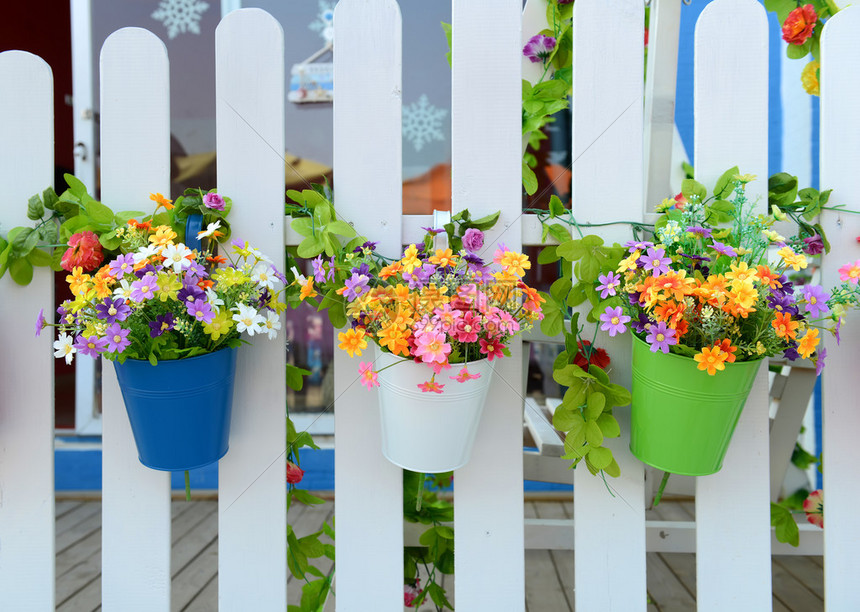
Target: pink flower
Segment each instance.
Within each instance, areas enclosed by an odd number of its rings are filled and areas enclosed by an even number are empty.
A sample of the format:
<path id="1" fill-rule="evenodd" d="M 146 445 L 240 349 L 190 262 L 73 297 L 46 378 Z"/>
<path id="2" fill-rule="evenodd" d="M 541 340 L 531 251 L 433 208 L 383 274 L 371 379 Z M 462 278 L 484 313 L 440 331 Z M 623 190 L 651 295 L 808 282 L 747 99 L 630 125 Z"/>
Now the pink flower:
<path id="1" fill-rule="evenodd" d="M 359 365 L 360 383 L 370 389 L 379 386 L 378 377 L 378 372 L 373 371 L 371 362 L 361 362 Z"/>
<path id="2" fill-rule="evenodd" d="M 462 238 L 463 247 L 469 252 L 475 253 L 484 246 L 484 235 L 482 231 L 475 228 L 468 228 Z"/>
<path id="3" fill-rule="evenodd" d="M 477 341 L 479 332 L 481 331 L 481 318 L 468 310 L 455 324 L 455 336 L 457 341 L 469 343 Z"/>
<path id="4" fill-rule="evenodd" d="M 481 377 L 481 374 L 473 374 L 469 373 L 467 367 L 464 366 L 460 371 L 457 376 L 449 376 L 449 378 L 458 382 L 462 383 L 473 379 L 477 379 Z"/>
<path id="5" fill-rule="evenodd" d="M 442 370 L 446 370 L 451 369 L 450 363 L 446 361 L 442 362 L 433 362 L 428 364 L 433 370 L 435 374 L 440 374 Z"/>
<path id="6" fill-rule="evenodd" d="M 851 264 L 847 264 L 838 269 L 841 280 L 850 282 L 853 284 L 857 284 L 860 277 L 860 259 Z"/>
<path id="7" fill-rule="evenodd" d="M 404 606 L 410 608 L 414 607 L 414 600 L 422 593 L 422 589 L 419 589 L 420 579 L 416 578 L 414 585 L 404 584 Z"/>
<path id="8" fill-rule="evenodd" d="M 434 392 L 439 394 L 443 393 L 444 384 L 440 384 L 433 381 L 429 381 L 417 385 L 420 390 L 425 393 L 430 392 Z"/>
<path id="9" fill-rule="evenodd" d="M 91 231 L 84 231 L 72 235 L 68 242 L 69 249 L 63 255 L 61 261 L 61 267 L 67 271 L 72 272 L 74 267 L 81 267 L 85 273 L 94 270 L 103 261 L 103 255 L 102 246 L 96 234 Z"/>
<path id="10" fill-rule="evenodd" d="M 487 355 L 487 358 L 491 361 L 496 358 L 500 358 L 504 357 L 504 345 L 493 338 L 488 341 L 481 338 L 479 340 L 480 348 L 480 352 Z"/>
<path id="11" fill-rule="evenodd" d="M 424 363 L 436 362 L 442 363 L 447 361 L 447 356 L 451 351 L 451 345 L 445 342 L 446 336 L 443 332 L 430 332 L 422 333 L 416 337 L 416 342 L 415 349 L 412 354 L 416 357 L 420 357 Z"/>
<path id="12" fill-rule="evenodd" d="M 462 317 L 462 311 L 454 309 L 448 304 L 444 304 L 444 305 L 434 310 L 434 318 L 438 318 L 441 331 L 448 333 L 453 330 L 456 320 Z"/>
<path id="13" fill-rule="evenodd" d="M 803 503 L 803 509 L 807 516 L 807 520 L 811 523 L 823 529 L 823 491 L 819 489 L 812 492 Z"/>
<path id="14" fill-rule="evenodd" d="M 225 211 L 225 203 L 223 197 L 216 193 L 208 193 L 203 196 L 203 202 L 206 207 L 214 210 Z"/>
<path id="15" fill-rule="evenodd" d="M 303 479 L 304 471 L 295 464 L 287 460 L 286 472 L 286 476 L 288 484 L 295 484 L 299 483 Z"/>

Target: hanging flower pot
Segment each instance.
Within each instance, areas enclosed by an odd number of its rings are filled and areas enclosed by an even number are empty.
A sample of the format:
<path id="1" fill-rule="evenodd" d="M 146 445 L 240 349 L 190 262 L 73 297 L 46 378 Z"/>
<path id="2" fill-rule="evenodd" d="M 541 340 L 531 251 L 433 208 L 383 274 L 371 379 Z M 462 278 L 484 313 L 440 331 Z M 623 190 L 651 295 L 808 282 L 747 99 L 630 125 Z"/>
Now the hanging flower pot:
<path id="1" fill-rule="evenodd" d="M 115 367 L 141 463 L 149 468 L 166 471 L 180 471 L 194 469 L 216 462 L 227 453 L 228 446 L 236 357 L 236 349 L 227 348 L 215 352 L 185 359 L 161 360 L 154 366 L 147 360 L 127 359 L 124 363 L 114 362 Z"/>
<path id="2" fill-rule="evenodd" d="M 699 369 L 696 361 L 689 357 L 650 351 L 649 344 L 633 336 L 631 451 L 640 460 L 658 469 L 677 474 L 699 476 L 712 474 L 719 471 L 735 428 L 760 366 L 763 360 L 727 363 L 718 376 L 711 376 Z"/>
<path id="3" fill-rule="evenodd" d="M 382 452 L 389 461 L 402 468 L 423 473 L 437 473 L 450 471 L 464 466 L 469 460 L 495 365 L 486 359 L 465 364 L 454 364 L 436 376 L 436 384 L 445 386 L 443 392 L 423 392 L 419 386 L 427 382 L 431 369 L 425 364 L 404 359 L 378 350 L 378 357 L 373 365 L 378 369 L 379 397 L 382 437 Z M 468 375 L 477 377 L 458 382 L 458 378 L 464 379 L 463 369 Z"/>

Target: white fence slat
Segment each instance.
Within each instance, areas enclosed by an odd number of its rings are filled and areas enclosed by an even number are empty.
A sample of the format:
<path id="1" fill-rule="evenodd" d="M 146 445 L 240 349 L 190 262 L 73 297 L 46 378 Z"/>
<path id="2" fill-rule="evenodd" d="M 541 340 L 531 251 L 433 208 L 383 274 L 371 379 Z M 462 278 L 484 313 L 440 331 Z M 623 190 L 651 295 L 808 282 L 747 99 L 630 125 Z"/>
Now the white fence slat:
<path id="1" fill-rule="evenodd" d="M 35 318 L 42 308 L 49 323 L 54 320 L 53 295 L 53 273 L 46 268 L 36 268 L 31 284 L 25 288 L 15 284 L 8 272 L 0 281 L 0 316 L 6 349 L 0 355 L 0 610 L 22 609 L 54 610 L 54 472 L 53 449 L 54 426 L 52 328 L 45 329 L 38 340 L 33 338 Z M 0 210 L 0 225 L 4 234 L 17 225 L 33 227 L 26 215 L 28 198 L 52 185 L 54 172 L 53 87 L 51 68 L 40 58 L 27 52 L 9 51 L 0 54 L 0 141 L 0 179 L 5 191 Z"/>
<path id="2" fill-rule="evenodd" d="M 334 158 L 338 215 L 354 225 L 358 232 L 379 241 L 378 249 L 383 255 L 395 258 L 401 255 L 402 176 L 401 95 L 402 72 L 401 13 L 395 0 L 340 0 L 335 10 L 336 44 L 334 54 Z M 337 543 L 337 607 L 339 611 L 362 612 L 369 607 L 381 612 L 403 610 L 403 564 L 402 471 L 385 459 L 381 452 L 381 437 L 376 395 L 358 384 L 358 363 L 374 359 L 372 349 L 353 359 L 335 347 L 335 429 L 337 440 L 335 468 Z"/>
<path id="3" fill-rule="evenodd" d="M 453 35 L 452 105 L 452 208 L 454 212 L 467 208 L 477 217 L 500 209 L 502 214 L 495 230 L 486 237 L 483 257 L 491 258 L 498 241 L 517 251 L 521 248 L 521 57 L 522 0 L 454 0 L 452 7 Z M 522 431 L 524 394 L 521 365 L 522 345 L 520 338 L 510 344 L 512 356 L 497 365 L 470 462 L 455 473 L 455 585 L 457 609 L 467 611 L 524 609 L 524 545 Z"/>
<path id="4" fill-rule="evenodd" d="M 736 609 L 770 610 L 772 605 L 771 586 L 769 488 L 769 404 L 767 367 L 763 364 L 739 421 L 721 471 L 714 475 L 698 478 L 696 486 L 697 546 L 697 608 L 703 612 Z M 752 201 L 759 196 L 758 208 L 764 213 L 767 205 L 768 81 L 768 26 L 765 10 L 756 0 L 715 0 L 701 13 L 696 30 L 695 55 L 695 158 L 696 178 L 711 189 L 721 173 L 736 164 L 741 172 L 755 174 L 759 178 L 748 186 L 747 195 Z M 726 519 L 725 508 L 726 499 L 744 499 L 743 521 Z"/>
<path id="5" fill-rule="evenodd" d="M 643 115 L 642 34 L 644 27 L 644 5 L 636 0 L 585 0 L 576 3 L 574 10 L 573 93 L 573 210 L 579 222 L 641 221 L 643 216 Z M 574 471 L 574 526 L 577 549 L 589 551 L 586 558 L 579 557 L 575 565 L 576 609 L 630 611 L 646 609 L 646 582 L 644 477 L 642 464 L 629 453 L 629 433 L 606 444 L 613 450 L 622 472 L 621 477 L 602 479 L 591 475 L 583 464 Z M 608 351 L 613 361 L 613 380 L 629 388 L 631 377 L 629 335 L 613 339 L 601 332 L 596 343 Z M 632 239 L 630 227 L 601 228 L 600 233 L 608 243 Z M 629 432 L 629 408 L 614 410 L 624 432 Z"/>
<path id="6" fill-rule="evenodd" d="M 106 612 L 121 611 L 155 612 L 168 609 L 170 602 L 170 490 L 169 473 L 152 470 L 140 464 L 127 415 L 112 363 L 103 360 L 102 388 L 103 428 L 102 606 Z M 166 50 L 162 42 L 149 31 L 138 28 L 124 28 L 112 34 L 103 45 L 100 58 L 101 82 L 101 199 L 115 210 L 151 210 L 149 192 L 170 193 L 169 142 L 169 71 Z"/>
<path id="7" fill-rule="evenodd" d="M 252 345 L 239 349 L 231 429 L 230 450 L 219 464 L 219 605 L 222 610 L 284 611 L 286 604 L 286 434 L 285 343 L 283 334 L 276 340 L 256 339 Z M 284 270 L 284 230 L 283 223 L 285 130 L 284 40 L 282 27 L 271 15 L 259 9 L 234 10 L 222 20 L 216 31 L 216 136 L 219 192 L 233 198 L 234 210 L 231 220 L 233 238 L 249 242 L 273 259 L 275 267 Z"/>
<path id="8" fill-rule="evenodd" d="M 840 346 L 828 333 L 825 338 L 828 355 L 823 377 L 824 420 L 823 433 L 825 508 L 824 552 L 825 556 L 825 594 L 827 610 L 860 610 L 860 592 L 856 580 L 860 567 L 857 551 L 860 533 L 856 518 L 856 509 L 860 503 L 856 474 L 860 455 L 855 433 L 860 430 L 860 413 L 856 405 L 856 390 L 858 351 L 860 344 L 860 317 L 857 312 L 851 312 L 841 330 Z M 825 26 L 822 38 L 820 185 L 834 190 L 829 205 L 843 205 L 850 210 L 860 210 L 860 174 L 857 170 L 860 159 L 860 117 L 857 113 L 856 102 L 860 89 L 856 68 L 860 59 L 860 47 L 856 34 L 860 21 L 860 8 L 850 7 L 834 16 Z M 840 284 L 837 269 L 860 258 L 856 237 L 860 235 L 860 217 L 855 214 L 841 214 L 835 211 L 823 211 L 820 220 L 833 250 L 823 258 L 822 282 L 827 289 Z"/>

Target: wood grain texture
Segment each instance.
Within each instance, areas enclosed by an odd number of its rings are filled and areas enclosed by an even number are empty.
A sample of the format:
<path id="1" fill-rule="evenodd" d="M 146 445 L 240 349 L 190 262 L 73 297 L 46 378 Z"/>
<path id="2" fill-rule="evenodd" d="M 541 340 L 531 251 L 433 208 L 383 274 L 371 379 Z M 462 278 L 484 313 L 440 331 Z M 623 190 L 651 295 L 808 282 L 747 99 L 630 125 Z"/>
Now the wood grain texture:
<path id="1" fill-rule="evenodd" d="M 0 281 L 0 315 L 7 350 L 0 352 L 0 519 L 0 609 L 20 609 L 31 605 L 36 609 L 49 609 L 54 607 L 54 546 L 52 524 L 54 520 L 54 472 L 53 449 L 54 421 L 52 343 L 52 328 L 47 329 L 35 340 L 33 323 L 40 310 L 53 322 L 53 273 L 45 268 L 37 268 L 29 286 L 23 287 L 14 283 L 8 271 Z M 5 193 L 0 209 L 0 231 L 4 234 L 16 226 L 33 226 L 26 215 L 28 198 L 53 184 L 53 81 L 50 67 L 41 58 L 25 52 L 9 51 L 0 55 L 0 174 Z"/>
<path id="2" fill-rule="evenodd" d="M 112 364 L 103 360 L 102 391 L 103 419 L 103 450 L 102 605 L 105 612 L 124 611 L 155 612 L 168 609 L 170 600 L 170 474 L 149 469 L 140 464 L 127 415 Z M 167 54 L 163 43 L 151 33 L 139 28 L 124 28 L 112 34 L 103 44 L 100 60 L 101 105 L 101 199 L 114 210 L 151 210 L 148 195 L 153 192 L 170 193 L 169 124 L 169 83 Z"/>
<path id="3" fill-rule="evenodd" d="M 573 139 L 573 210 L 579 222 L 641 221 L 643 217 L 643 119 L 642 38 L 644 15 L 642 3 L 635 0 L 587 0 L 575 4 L 573 67 L 574 78 Z M 588 550 L 588 563 L 576 563 L 576 607 L 583 610 L 632 611 L 646 609 L 646 544 L 643 467 L 628 451 L 629 433 L 608 442 L 621 469 L 621 477 L 604 479 L 592 476 L 583 464 L 575 470 L 574 485 L 577 494 L 574 499 L 575 534 L 577 550 Z M 630 339 L 626 335 L 613 338 L 601 332 L 596 342 L 613 356 L 613 381 L 629 388 L 631 379 Z M 607 243 L 632 239 L 629 228 L 621 225 L 601 229 L 600 234 Z M 629 409 L 614 409 L 623 433 L 629 431 Z"/>
<path id="4" fill-rule="evenodd" d="M 516 251 L 521 248 L 521 46 L 522 2 L 518 0 L 453 0 L 452 137 L 452 213 L 467 208 L 476 218 L 500 209 L 501 215 L 495 229 L 487 234 L 481 256 L 490 259 L 499 241 Z M 455 562 L 457 609 L 467 612 L 497 609 L 523 610 L 525 605 L 524 578 L 523 468 L 522 455 L 523 390 L 521 373 L 522 345 L 518 337 L 509 344 L 512 356 L 498 363 L 493 384 L 487 398 L 470 463 L 455 473 Z"/>
<path id="5" fill-rule="evenodd" d="M 401 255 L 402 174 L 401 149 L 402 76 L 401 21 L 399 6 L 394 0 L 341 0 L 335 10 L 336 47 L 334 53 L 334 157 L 338 214 L 360 233 L 379 242 L 378 249 L 384 256 L 396 258 Z M 337 541 L 337 609 L 342 612 L 364 612 L 370 602 L 379 612 L 401 611 L 403 603 L 402 471 L 382 457 L 377 395 L 358 384 L 358 364 L 374 352 L 352 359 L 343 351 L 335 348 L 335 431 L 337 439 L 335 469 Z M 368 512 L 368 500 L 372 500 L 373 512 Z"/>
<path id="6" fill-rule="evenodd" d="M 219 463 L 219 609 L 228 610 L 280 611 L 286 608 L 286 439 L 285 336 L 282 332 L 274 341 L 260 336 L 239 350 L 231 425 L 230 450 Z M 283 161 L 285 101 L 283 28 L 270 14 L 258 9 L 241 9 L 229 13 L 216 28 L 216 133 L 219 192 L 233 198 L 231 221 L 233 239 L 245 240 L 271 258 L 276 269 L 284 270 L 284 242 L 283 210 L 285 169 Z"/>
<path id="7" fill-rule="evenodd" d="M 824 339 L 828 355 L 823 377 L 823 443 L 826 466 L 824 486 L 826 491 L 824 545 L 825 591 L 828 610 L 860 609 L 860 591 L 855 577 L 860 573 L 860 559 L 856 553 L 860 532 L 855 510 L 860 500 L 856 477 L 860 448 L 853 433 L 860 430 L 860 413 L 856 405 L 857 360 L 860 352 L 860 314 L 855 311 L 848 315 L 842 328 L 840 345 L 829 334 Z M 839 12 L 825 26 L 822 39 L 821 110 L 821 143 L 820 153 L 821 187 L 834 189 L 829 205 L 842 205 L 851 210 L 860 210 L 860 174 L 857 170 L 860 159 L 860 121 L 855 103 L 860 89 L 856 71 L 860 56 L 860 47 L 856 34 L 860 19 L 860 9 L 852 7 Z M 823 257 L 822 284 L 829 290 L 840 283 L 837 268 L 860 259 L 856 238 L 860 233 L 860 216 L 824 210 L 820 220 L 832 247 L 830 254 Z"/>
<path id="8" fill-rule="evenodd" d="M 698 478 L 696 488 L 698 609 L 703 612 L 720 611 L 739 607 L 770 611 L 771 605 L 768 420 L 769 399 L 767 369 L 761 368 L 739 421 L 721 471 L 715 475 Z M 736 164 L 742 173 L 756 174 L 760 179 L 748 185 L 747 196 L 752 202 L 759 196 L 758 209 L 764 213 L 767 201 L 768 29 L 766 14 L 762 6 L 753 0 L 716 0 L 705 8 L 697 24 L 695 48 L 695 156 L 696 178 L 711 189 L 718 176 Z M 725 499 L 744 499 L 744 520 L 727 523 L 724 510 Z"/>

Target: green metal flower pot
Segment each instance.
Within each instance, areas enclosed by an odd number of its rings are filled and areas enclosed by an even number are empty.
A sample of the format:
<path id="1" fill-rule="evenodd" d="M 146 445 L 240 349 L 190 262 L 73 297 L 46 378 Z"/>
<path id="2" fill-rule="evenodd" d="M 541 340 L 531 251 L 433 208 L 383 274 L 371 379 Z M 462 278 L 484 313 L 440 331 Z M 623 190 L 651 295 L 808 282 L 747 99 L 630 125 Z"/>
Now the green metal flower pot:
<path id="1" fill-rule="evenodd" d="M 697 368 L 698 363 L 690 357 L 651 351 L 647 343 L 634 336 L 633 342 L 632 383 L 631 451 L 641 461 L 661 470 L 677 474 L 699 476 L 712 474 L 719 471 L 733 433 L 762 361 L 758 360 L 725 364 L 725 369 L 712 376 Z"/>

